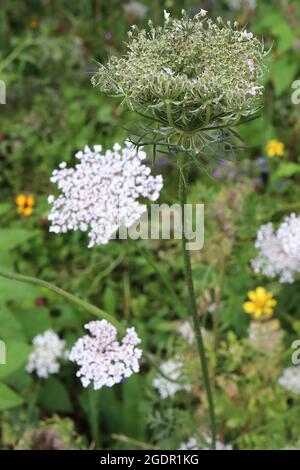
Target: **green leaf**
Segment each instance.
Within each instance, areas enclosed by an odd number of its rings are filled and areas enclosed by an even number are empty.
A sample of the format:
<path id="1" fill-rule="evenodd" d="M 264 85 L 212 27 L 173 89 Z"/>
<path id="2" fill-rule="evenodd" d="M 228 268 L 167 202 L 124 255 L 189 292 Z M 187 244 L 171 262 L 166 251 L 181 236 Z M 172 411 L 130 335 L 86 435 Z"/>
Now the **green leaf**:
<path id="1" fill-rule="evenodd" d="M 1 255 L 1 267 L 6 269 L 9 270 L 13 270 L 14 262 L 13 263 L 13 258 L 11 253 L 7 251 L 8 252 L 2 252 Z"/>
<path id="2" fill-rule="evenodd" d="M 112 109 L 110 106 L 106 106 L 102 104 L 97 113 L 97 119 L 99 123 L 106 124 L 110 124 L 114 123 L 115 119 L 112 114 Z"/>
<path id="3" fill-rule="evenodd" d="M 123 398 L 123 423 L 124 433 L 128 435 L 137 439 L 143 439 L 145 436 L 145 424 L 147 420 L 147 405 L 144 401 L 140 393 L 141 387 L 140 375 L 139 377 L 136 373 L 122 384 Z M 133 415 L 136 418 L 132 419 Z"/>
<path id="4" fill-rule="evenodd" d="M 16 318 L 14 314 L 9 309 L 4 306 L 0 305 L 0 324 L 1 326 L 0 339 L 6 341 L 12 340 L 17 341 L 25 342 L 25 337 L 22 328 L 22 326 Z"/>
<path id="5" fill-rule="evenodd" d="M 295 63 L 289 63 L 285 57 L 273 63 L 270 68 L 274 84 L 277 97 L 281 96 L 289 87 L 291 87 L 293 81 L 297 73 L 298 69 L 298 64 L 294 62 Z"/>
<path id="6" fill-rule="evenodd" d="M 112 315 L 114 315 L 116 311 L 117 303 L 117 298 L 114 291 L 113 290 L 109 285 L 105 290 L 103 297 L 103 301 L 104 307 L 105 310 Z"/>
<path id="7" fill-rule="evenodd" d="M 0 206 L 0 215 L 2 215 L 9 211 L 11 207 L 12 206 L 8 203 L 1 203 Z"/>
<path id="8" fill-rule="evenodd" d="M 59 315 L 52 318 L 52 323 L 55 329 L 59 330 L 62 329 L 71 329 L 80 328 L 82 325 L 82 317 L 81 312 L 75 309 L 73 305 L 65 303 L 64 304 L 58 305 Z"/>
<path id="9" fill-rule="evenodd" d="M 0 382 L 0 411 L 1 411 L 21 405 L 23 402 L 23 400 L 21 396 L 17 394 L 11 389 L 4 384 Z"/>
<path id="10" fill-rule="evenodd" d="M 9 300 L 14 300 L 14 301 L 18 300 L 23 301 L 29 299 L 34 299 L 37 295 L 37 289 L 33 286 L 8 279 L 0 277 L 0 303 L 4 304 Z"/>
<path id="11" fill-rule="evenodd" d="M 290 26 L 287 22 L 281 21 L 281 22 L 274 25 L 271 29 L 272 34 L 278 38 L 277 51 L 281 54 L 285 52 L 290 49 L 293 44 L 294 44 L 296 37 L 293 31 Z"/>
<path id="12" fill-rule="evenodd" d="M 37 307 L 33 306 L 35 307 L 23 309 L 19 308 L 17 313 L 15 315 L 20 325 L 22 325 L 24 333 L 27 339 L 31 340 L 35 336 L 43 332 L 48 329 L 52 329 L 52 322 L 50 317 L 48 308 L 42 307 Z"/>
<path id="13" fill-rule="evenodd" d="M 36 232 L 23 229 L 1 229 L 0 232 L 0 252 L 10 250 L 22 244 L 36 234 Z"/>
<path id="14" fill-rule="evenodd" d="M 6 364 L 0 366 L 0 379 L 4 378 L 17 370 L 21 367 L 24 367 L 25 364 L 31 351 L 31 347 L 25 343 L 8 341 L 5 342 L 6 348 Z"/>
<path id="15" fill-rule="evenodd" d="M 69 413 L 73 411 L 73 407 L 71 402 L 66 388 L 64 384 L 55 377 L 49 377 L 45 383 L 40 392 L 39 398 L 39 402 L 47 409 L 53 411 Z"/>
<path id="16" fill-rule="evenodd" d="M 291 162 L 287 162 L 285 163 L 281 163 L 277 170 L 272 174 L 272 181 L 275 181 L 281 178 L 286 178 L 291 177 L 298 173 L 300 173 L 300 164 L 298 164 Z"/>

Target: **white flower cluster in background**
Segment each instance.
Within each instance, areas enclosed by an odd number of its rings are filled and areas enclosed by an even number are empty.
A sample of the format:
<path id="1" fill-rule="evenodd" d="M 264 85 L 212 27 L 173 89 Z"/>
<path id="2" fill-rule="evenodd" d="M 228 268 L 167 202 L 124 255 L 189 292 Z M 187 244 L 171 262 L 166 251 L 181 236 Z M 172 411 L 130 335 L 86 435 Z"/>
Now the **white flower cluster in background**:
<path id="1" fill-rule="evenodd" d="M 278 381 L 279 384 L 284 388 L 295 393 L 300 394 L 300 366 L 295 366 L 297 367 L 293 367 L 285 368 L 282 372 L 282 374 Z"/>
<path id="2" fill-rule="evenodd" d="M 129 1 L 131 2 L 123 4 L 123 9 L 126 17 L 130 20 L 136 20 L 144 18 L 147 12 L 148 8 L 143 4 L 137 1 Z"/>
<path id="3" fill-rule="evenodd" d="M 35 372 L 39 378 L 46 378 L 50 375 L 58 372 L 60 368 L 59 359 L 66 358 L 67 354 L 68 354 L 65 349 L 65 341 L 60 339 L 58 335 L 53 330 L 48 330 L 43 333 L 38 335 L 33 338 L 33 342 L 34 350 L 29 356 L 26 367 L 26 371 L 30 373 Z"/>
<path id="4" fill-rule="evenodd" d="M 190 347 L 194 343 L 195 339 L 195 335 L 193 327 L 190 321 L 186 320 L 182 322 L 181 322 L 178 328 L 179 333 L 187 343 Z M 206 329 L 202 327 L 201 326 L 201 331 L 203 338 L 204 342 L 211 342 L 212 338 L 211 332 Z M 211 307 L 215 304 L 211 304 L 207 309 L 208 312 L 211 313 Z"/>
<path id="5" fill-rule="evenodd" d="M 256 6 L 256 0 L 227 0 L 227 2 L 230 8 L 237 10 L 244 8 L 249 8 L 247 9 L 255 10 Z"/>
<path id="6" fill-rule="evenodd" d="M 195 334 L 192 326 L 190 322 L 186 320 L 179 325 L 178 331 L 181 335 L 186 341 L 189 345 L 192 345 L 195 339 Z"/>
<path id="7" fill-rule="evenodd" d="M 300 272 L 300 217 L 295 214 L 291 214 L 285 218 L 284 222 L 279 227 L 276 232 L 272 223 L 261 226 L 257 234 L 255 246 L 259 251 L 258 255 L 252 262 L 252 267 L 256 273 L 261 273 L 272 278 L 278 276 L 281 283 L 293 283 L 295 279 L 295 275 Z"/>
<path id="8" fill-rule="evenodd" d="M 280 322 L 276 319 L 270 320 L 264 322 L 252 321 L 249 326 L 249 335 L 248 339 L 250 344 L 253 349 L 262 353 L 269 356 L 279 355 L 282 349 L 283 345 L 283 339 L 284 333 L 280 326 Z"/>
<path id="9" fill-rule="evenodd" d="M 203 435 L 203 442 L 207 443 L 206 444 L 206 446 L 204 443 L 200 443 L 198 439 L 194 437 L 190 437 L 187 442 L 183 443 L 179 448 L 178 450 L 210 450 L 211 448 L 211 443 L 212 441 L 210 436 L 208 435 Z M 218 438 L 216 441 L 216 450 L 232 450 L 232 446 L 223 444 Z"/>
<path id="10" fill-rule="evenodd" d="M 152 383 L 153 387 L 157 389 L 162 399 L 172 397 L 179 391 L 183 390 L 188 392 L 192 389 L 189 384 L 184 383 L 183 368 L 183 364 L 179 357 L 174 360 L 173 359 L 163 362 L 160 366 L 160 370 L 163 375 L 159 374 L 154 378 Z M 172 380 L 168 380 L 168 378 Z"/>
<path id="11" fill-rule="evenodd" d="M 53 171 L 51 182 L 56 183 L 62 194 L 57 197 L 49 196 L 48 202 L 53 205 L 48 218 L 51 222 L 50 231 L 56 233 L 80 230 L 89 234 L 89 247 L 100 244 L 106 244 L 121 226 L 129 227 L 139 220 L 141 216 L 146 210 L 146 205 L 137 201 L 141 197 L 148 198 L 152 201 L 158 199 L 163 183 L 161 174 L 155 177 L 150 175 L 150 168 L 141 163 L 147 157 L 144 151 L 136 149 L 127 141 L 123 149 L 116 143 L 112 150 L 108 150 L 103 155 L 101 145 L 95 145 L 92 150 L 87 146 L 75 155 L 79 162 L 74 168 L 67 168 L 65 162 L 60 164 L 60 169 Z"/>
<path id="12" fill-rule="evenodd" d="M 117 334 L 117 330 L 112 324 L 105 320 L 96 320 L 85 325 L 85 328 L 89 331 L 90 335 L 86 335 L 78 339 L 70 352 L 69 359 L 80 366 L 77 374 L 85 388 L 91 383 L 96 391 L 104 386 L 112 387 L 115 384 L 119 383 L 133 374 L 139 372 L 139 360 L 142 355 L 142 350 L 135 347 L 141 342 L 134 328 L 128 328 L 124 337 L 121 342 L 118 341 Z"/>

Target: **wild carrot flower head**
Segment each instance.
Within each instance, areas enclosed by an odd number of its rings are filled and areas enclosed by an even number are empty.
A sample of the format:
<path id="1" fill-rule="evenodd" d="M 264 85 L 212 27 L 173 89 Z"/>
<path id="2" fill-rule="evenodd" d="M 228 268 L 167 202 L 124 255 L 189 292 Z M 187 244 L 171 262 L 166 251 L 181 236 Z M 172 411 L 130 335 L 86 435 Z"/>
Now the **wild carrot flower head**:
<path id="1" fill-rule="evenodd" d="M 65 341 L 60 339 L 56 333 L 52 330 L 48 330 L 34 337 L 33 342 L 34 350 L 29 356 L 26 367 L 26 371 L 30 373 L 35 372 L 39 378 L 46 378 L 50 375 L 59 372 L 60 366 L 59 360 L 66 357 Z"/>
<path id="2" fill-rule="evenodd" d="M 265 288 L 261 287 L 257 287 L 255 291 L 249 291 L 248 296 L 249 300 L 243 304 L 244 311 L 248 314 L 252 315 L 254 319 L 259 321 L 268 319 L 272 316 L 274 307 L 277 305 L 277 301 L 273 298 L 273 294 L 271 292 L 267 292 Z"/>
<path id="3" fill-rule="evenodd" d="M 141 163 L 147 156 L 141 149 L 136 151 L 131 144 L 126 143 L 123 149 L 117 143 L 112 150 L 101 153 L 101 146 L 97 145 L 92 149 L 87 146 L 75 155 L 80 162 L 73 168 L 67 168 L 65 162 L 60 164 L 60 169 L 53 172 L 51 181 L 57 184 L 62 193 L 59 197 L 49 196 L 48 201 L 53 205 L 49 217 L 51 224 L 50 231 L 57 233 L 64 233 L 71 230 L 80 230 L 89 234 L 89 247 L 99 244 L 105 244 L 122 225 L 129 227 L 139 220 L 141 216 L 146 210 L 146 206 L 137 201 L 140 197 L 147 198 L 153 201 L 157 199 L 162 186 L 162 176 L 150 176 L 150 168 Z"/>
<path id="4" fill-rule="evenodd" d="M 184 11 L 181 19 L 173 19 L 166 11 L 164 25 L 156 27 L 150 21 L 148 31 L 134 27 L 129 33 L 128 51 L 124 56 L 111 58 L 106 66 L 101 65 L 92 80 L 93 85 L 99 87 L 101 91 L 122 97 L 130 108 L 139 112 L 146 113 L 166 128 L 170 128 L 180 138 L 182 132 L 189 135 L 213 125 L 222 126 L 235 125 L 241 118 L 251 115 L 256 111 L 262 92 L 260 81 L 263 74 L 262 60 L 265 53 L 262 44 L 247 31 L 238 29 L 237 24 L 226 23 L 219 17 L 216 22 L 206 18 L 206 11 L 202 10 L 195 17 L 189 18 Z"/>
<path id="5" fill-rule="evenodd" d="M 269 223 L 261 226 L 257 234 L 255 246 L 258 250 L 258 254 L 252 261 L 252 267 L 256 273 L 261 273 L 271 278 L 278 277 L 281 283 L 293 283 L 296 275 L 300 274 L 300 217 L 293 213 L 284 219 L 276 231 L 272 223 Z"/>
<path id="6" fill-rule="evenodd" d="M 81 380 L 83 386 L 86 387 L 91 383 L 96 391 L 106 385 L 110 387 L 121 382 L 135 373 L 139 371 L 139 361 L 143 351 L 136 347 L 141 341 L 137 335 L 134 328 L 128 328 L 124 337 L 121 342 L 118 341 L 116 328 L 106 320 L 88 322 L 85 327 L 91 334 L 79 338 L 72 348 L 69 358 L 81 367 L 76 374 Z"/>
<path id="7" fill-rule="evenodd" d="M 32 195 L 20 194 L 16 197 L 15 201 L 17 205 L 17 212 L 22 215 L 26 217 L 32 215 L 33 209 L 35 202 L 34 198 Z"/>

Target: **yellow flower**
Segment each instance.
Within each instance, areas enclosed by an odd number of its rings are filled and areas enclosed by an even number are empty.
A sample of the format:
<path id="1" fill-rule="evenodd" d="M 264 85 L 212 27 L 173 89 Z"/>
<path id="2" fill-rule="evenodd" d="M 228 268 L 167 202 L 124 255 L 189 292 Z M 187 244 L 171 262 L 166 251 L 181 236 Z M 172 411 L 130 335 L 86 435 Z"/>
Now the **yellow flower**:
<path id="1" fill-rule="evenodd" d="M 264 320 L 269 318 L 272 316 L 274 307 L 277 305 L 277 301 L 273 298 L 273 294 L 271 292 L 267 292 L 265 288 L 261 287 L 257 287 L 255 291 L 249 291 L 247 295 L 250 300 L 243 304 L 244 311 L 248 314 L 252 315 L 255 320 Z"/>
<path id="2" fill-rule="evenodd" d="M 283 156 L 285 151 L 285 144 L 275 139 L 272 140 L 270 140 L 267 145 L 267 154 L 269 157 L 273 157 L 276 156 L 281 157 Z"/>
<path id="3" fill-rule="evenodd" d="M 30 26 L 32 29 L 36 29 L 38 25 L 38 22 L 36 18 L 32 18 L 30 21 Z"/>
<path id="4" fill-rule="evenodd" d="M 20 194 L 16 197 L 15 201 L 18 207 L 17 206 L 17 211 L 18 213 L 23 215 L 23 216 L 27 217 L 31 215 L 33 211 L 33 207 L 35 203 L 34 197 L 31 195 Z"/>

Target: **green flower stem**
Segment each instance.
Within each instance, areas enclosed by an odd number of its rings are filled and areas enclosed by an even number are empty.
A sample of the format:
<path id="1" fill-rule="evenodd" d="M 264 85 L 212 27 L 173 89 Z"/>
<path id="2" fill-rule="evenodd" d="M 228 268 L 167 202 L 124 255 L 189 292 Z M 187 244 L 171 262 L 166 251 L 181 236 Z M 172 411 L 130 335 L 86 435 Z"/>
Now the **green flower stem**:
<path id="1" fill-rule="evenodd" d="M 166 107 L 167 117 L 169 125 L 171 128 L 175 128 L 175 126 L 173 120 L 171 106 L 170 102 L 167 99 L 165 103 Z"/>
<path id="2" fill-rule="evenodd" d="M 48 282 L 41 280 L 37 278 L 26 276 L 15 273 L 4 271 L 0 269 L 0 276 L 13 280 L 27 283 L 42 287 L 56 293 L 64 298 L 71 303 L 81 308 L 87 312 L 99 318 L 104 319 L 113 324 L 117 329 L 119 333 L 123 336 L 125 333 L 125 329 L 123 325 L 117 320 L 109 314 L 101 309 L 79 298 Z M 152 364 L 163 377 L 172 382 L 173 380 L 163 374 L 153 357 L 149 354 L 144 351 L 143 355 L 146 357 L 150 364 Z"/>
<path id="3" fill-rule="evenodd" d="M 93 386 L 89 386 L 88 389 L 88 401 L 89 417 L 91 429 L 92 438 L 94 442 L 96 451 L 99 448 L 100 444 L 100 437 L 99 414 L 99 404 L 98 399 L 99 395 L 97 393 L 92 387 Z"/>
<path id="4" fill-rule="evenodd" d="M 86 311 L 88 313 L 102 319 L 106 320 L 115 326 L 120 334 L 124 335 L 125 330 L 122 324 L 112 316 L 106 312 L 99 308 L 56 286 L 55 285 L 40 279 L 19 274 L 10 272 L 7 272 L 0 269 L 0 276 L 13 280 L 30 284 L 45 288 L 59 295 L 71 303 Z"/>
<path id="5" fill-rule="evenodd" d="M 11 63 L 23 52 L 23 50 L 32 45 L 35 44 L 35 40 L 31 38 L 27 38 L 26 40 L 22 42 L 16 47 L 12 51 L 1 63 L 0 61 L 0 72 L 1 72 Z"/>
<path id="6" fill-rule="evenodd" d="M 180 169 L 179 186 L 179 195 L 182 214 L 182 249 L 184 261 L 184 265 L 185 277 L 188 289 L 189 305 L 189 312 L 192 316 L 198 350 L 202 371 L 204 385 L 206 392 L 208 401 L 212 443 L 212 449 L 215 449 L 216 441 L 216 427 L 214 406 L 212 392 L 208 370 L 208 366 L 202 334 L 200 321 L 197 306 L 194 288 L 190 252 L 186 247 L 187 241 L 185 235 L 185 217 L 184 213 L 185 205 L 187 202 L 187 180 L 188 176 L 183 164 L 184 155 L 179 155 L 178 160 L 178 164 Z"/>
<path id="7" fill-rule="evenodd" d="M 37 381 L 33 382 L 31 387 L 29 399 L 28 398 L 27 414 L 29 422 L 30 422 L 34 421 L 36 417 L 35 415 L 36 411 L 36 407 L 40 392 L 41 388 L 41 381 Z"/>

